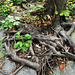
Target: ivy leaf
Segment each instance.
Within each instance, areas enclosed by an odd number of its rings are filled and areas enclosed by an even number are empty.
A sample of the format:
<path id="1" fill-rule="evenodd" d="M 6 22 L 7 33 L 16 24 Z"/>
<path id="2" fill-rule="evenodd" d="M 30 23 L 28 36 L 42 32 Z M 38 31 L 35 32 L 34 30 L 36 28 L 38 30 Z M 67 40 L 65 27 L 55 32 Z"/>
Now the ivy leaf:
<path id="1" fill-rule="evenodd" d="M 22 48 L 23 53 L 24 52 L 26 51 L 26 50 L 24 46 Z"/>
<path id="2" fill-rule="evenodd" d="M 39 8 L 44 8 L 43 5 L 38 5 Z"/>
<path id="3" fill-rule="evenodd" d="M 13 22 L 16 21 L 12 18 L 13 19 L 9 19 L 9 22 Z"/>
<path id="4" fill-rule="evenodd" d="M 8 18 L 13 18 L 13 16 L 8 15 Z"/>
<path id="5" fill-rule="evenodd" d="M 44 17 L 45 21 L 47 18 L 45 15 Z"/>
<path id="6" fill-rule="evenodd" d="M 23 36 L 20 36 L 20 39 L 23 39 Z"/>
<path id="7" fill-rule="evenodd" d="M 62 12 L 64 16 L 69 16 L 70 11 L 68 10 L 63 10 Z"/>
<path id="8" fill-rule="evenodd" d="M 16 21 L 12 24 L 15 25 L 19 25 L 21 23 L 18 21 Z"/>
<path id="9" fill-rule="evenodd" d="M 21 46 L 19 47 L 22 47 L 22 43 L 23 42 L 19 41 L 16 43 Z"/>
<path id="10" fill-rule="evenodd" d="M 64 18 L 67 20 L 70 18 L 66 17 Z"/>
<path id="11" fill-rule="evenodd" d="M 33 43 L 32 42 L 31 40 L 29 40 L 25 42 L 29 43 Z"/>
<path id="12" fill-rule="evenodd" d="M 13 25 L 13 23 L 9 23 L 9 25 L 7 26 L 12 27 Z"/>
<path id="13" fill-rule="evenodd" d="M 25 45 L 28 49 L 30 46 L 30 44 L 29 43 L 25 43 Z"/>
<path id="14" fill-rule="evenodd" d="M 6 22 L 3 20 L 1 21 L 0 22 L 2 23 Z"/>
<path id="15" fill-rule="evenodd" d="M 31 35 L 27 34 L 26 33 L 25 38 L 26 40 L 31 38 Z"/>
<path id="16" fill-rule="evenodd" d="M 56 51 L 60 54 L 62 53 L 60 51 Z"/>
<path id="17" fill-rule="evenodd" d="M 20 17 L 15 17 L 16 20 L 20 20 Z"/>
<path id="18" fill-rule="evenodd" d="M 18 44 L 16 43 L 14 46 L 14 48 L 18 48 Z"/>
<path id="19" fill-rule="evenodd" d="M 5 24 L 8 25 L 9 23 L 9 21 L 6 21 Z"/>
<path id="20" fill-rule="evenodd" d="M 63 13 L 60 13 L 60 16 L 63 16 Z"/>
<path id="21" fill-rule="evenodd" d="M 17 32 L 16 35 L 20 35 L 20 32 Z"/>
<path id="22" fill-rule="evenodd" d="M 23 43 L 22 46 L 25 46 L 26 43 Z"/>
<path id="23" fill-rule="evenodd" d="M 14 48 L 18 48 L 22 47 L 22 43 L 23 42 L 19 41 L 14 45 Z"/>
<path id="24" fill-rule="evenodd" d="M 37 6 L 31 4 L 30 7 L 32 9 L 37 9 Z"/>
<path id="25" fill-rule="evenodd" d="M 58 11 L 55 11 L 56 16 L 58 13 Z"/>
<path id="26" fill-rule="evenodd" d="M 22 48 L 23 53 L 24 52 L 29 48 L 26 48 L 24 45 Z"/>
<path id="27" fill-rule="evenodd" d="M 1 27 L 2 31 L 4 29 L 4 25 L 2 25 Z"/>
<path id="28" fill-rule="evenodd" d="M 13 3 L 10 3 L 9 6 L 13 6 Z"/>

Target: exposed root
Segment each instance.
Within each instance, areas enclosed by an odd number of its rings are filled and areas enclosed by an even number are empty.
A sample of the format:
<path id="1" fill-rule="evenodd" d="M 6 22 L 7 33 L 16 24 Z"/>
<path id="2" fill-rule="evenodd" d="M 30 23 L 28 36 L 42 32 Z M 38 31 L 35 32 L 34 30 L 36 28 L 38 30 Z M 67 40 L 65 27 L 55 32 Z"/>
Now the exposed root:
<path id="1" fill-rule="evenodd" d="M 9 46 L 8 48 L 5 42 L 4 46 L 6 50 L 7 54 L 4 54 L 11 57 L 12 59 L 13 60 L 21 63 L 22 64 L 28 65 L 29 66 L 37 70 L 41 67 L 40 66 L 38 63 L 32 62 L 28 60 L 20 58 L 17 56 L 15 50 L 11 51 L 9 50 Z"/>

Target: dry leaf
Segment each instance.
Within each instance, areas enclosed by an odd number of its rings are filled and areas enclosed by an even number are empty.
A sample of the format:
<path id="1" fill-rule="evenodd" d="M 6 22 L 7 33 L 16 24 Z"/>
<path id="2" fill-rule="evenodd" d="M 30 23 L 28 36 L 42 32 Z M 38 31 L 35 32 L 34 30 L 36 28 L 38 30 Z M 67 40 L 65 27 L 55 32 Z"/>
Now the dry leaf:
<path id="1" fill-rule="evenodd" d="M 15 50 L 11 48 L 10 50 Z"/>
<path id="2" fill-rule="evenodd" d="M 65 44 L 65 48 L 68 52 L 70 48 L 71 47 L 67 47 Z"/>
<path id="3" fill-rule="evenodd" d="M 0 56 L 0 62 L 2 62 L 2 58 Z"/>
<path id="4" fill-rule="evenodd" d="M 66 66 L 66 64 L 61 64 L 60 67 L 60 69 L 64 69 Z"/>
<path id="5" fill-rule="evenodd" d="M 15 72 L 15 69 L 12 69 L 12 72 Z"/>
<path id="6" fill-rule="evenodd" d="M 1 71 L 6 71 L 6 69 L 5 69 Z"/>

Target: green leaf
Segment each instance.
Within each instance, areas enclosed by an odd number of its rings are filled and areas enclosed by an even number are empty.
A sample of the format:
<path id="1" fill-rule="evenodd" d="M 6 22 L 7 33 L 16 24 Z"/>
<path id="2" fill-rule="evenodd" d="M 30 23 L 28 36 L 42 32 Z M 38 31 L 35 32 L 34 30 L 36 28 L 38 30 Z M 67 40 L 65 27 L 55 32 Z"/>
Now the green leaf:
<path id="1" fill-rule="evenodd" d="M 25 46 L 26 43 L 25 42 L 21 45 L 24 46 Z"/>
<path id="2" fill-rule="evenodd" d="M 23 53 L 24 52 L 28 49 L 24 46 L 22 48 Z"/>
<path id="3" fill-rule="evenodd" d="M 15 35 L 16 39 L 20 37 L 20 35 L 16 35 L 16 37 Z"/>
<path id="4" fill-rule="evenodd" d="M 14 48 L 18 48 L 22 47 L 22 43 L 23 42 L 19 41 L 14 45 Z"/>
<path id="5" fill-rule="evenodd" d="M 63 16 L 63 13 L 60 13 L 60 16 Z"/>
<path id="6" fill-rule="evenodd" d="M 69 14 L 70 13 L 66 12 L 65 11 L 64 16 L 69 16 Z"/>
<path id="7" fill-rule="evenodd" d="M 68 10 L 63 10 L 62 12 L 64 16 L 69 16 L 70 11 Z"/>
<path id="8" fill-rule="evenodd" d="M 1 21 L 0 22 L 2 23 L 6 22 L 3 20 Z"/>
<path id="9" fill-rule="evenodd" d="M 44 17 L 45 21 L 47 18 L 45 15 Z"/>
<path id="10" fill-rule="evenodd" d="M 56 51 L 60 54 L 62 53 L 60 51 Z"/>
<path id="11" fill-rule="evenodd" d="M 10 3 L 9 6 L 13 6 L 13 3 Z"/>
<path id="12" fill-rule="evenodd" d="M 9 21 L 5 21 L 5 24 L 8 25 L 9 23 Z"/>
<path id="13" fill-rule="evenodd" d="M 21 46 L 19 47 L 22 47 L 22 43 L 23 42 L 19 41 L 16 43 Z"/>
<path id="14" fill-rule="evenodd" d="M 30 44 L 29 43 L 25 43 L 25 45 L 28 49 L 30 46 Z"/>
<path id="15" fill-rule="evenodd" d="M 70 18 L 66 17 L 64 18 L 67 20 Z"/>
<path id="16" fill-rule="evenodd" d="M 26 40 L 31 38 L 31 35 L 27 34 L 26 33 L 25 38 Z"/>
<path id="17" fill-rule="evenodd" d="M 58 13 L 58 11 L 55 11 L 56 16 Z"/>
<path id="18" fill-rule="evenodd" d="M 32 9 L 37 9 L 37 6 L 31 4 L 30 7 Z"/>
<path id="19" fill-rule="evenodd" d="M 20 36 L 20 39 L 23 39 L 23 36 Z"/>
<path id="20" fill-rule="evenodd" d="M 30 40 L 25 41 L 28 43 L 32 43 L 32 41 Z"/>
<path id="21" fill-rule="evenodd" d="M 39 8 L 44 8 L 43 5 L 38 5 Z"/>
<path id="22" fill-rule="evenodd" d="M 16 20 L 20 20 L 20 17 L 15 17 Z"/>
<path id="23" fill-rule="evenodd" d="M 15 33 L 18 35 L 20 35 L 20 32 Z"/>
<path id="24" fill-rule="evenodd" d="M 8 15 L 8 18 L 13 18 L 13 16 Z"/>
<path id="25" fill-rule="evenodd" d="M 13 27 L 13 23 L 9 23 L 8 27 L 9 25 L 9 27 Z"/>
<path id="26" fill-rule="evenodd" d="M 16 21 L 12 24 L 15 25 L 19 25 L 21 23 L 18 21 Z"/>
<path id="27" fill-rule="evenodd" d="M 18 44 L 16 43 L 14 46 L 14 48 L 18 48 Z"/>
<path id="28" fill-rule="evenodd" d="M 9 19 L 9 22 L 13 22 L 16 21 L 12 18 L 13 19 Z"/>
<path id="29" fill-rule="evenodd" d="M 1 27 L 2 31 L 4 29 L 4 25 L 2 25 Z"/>

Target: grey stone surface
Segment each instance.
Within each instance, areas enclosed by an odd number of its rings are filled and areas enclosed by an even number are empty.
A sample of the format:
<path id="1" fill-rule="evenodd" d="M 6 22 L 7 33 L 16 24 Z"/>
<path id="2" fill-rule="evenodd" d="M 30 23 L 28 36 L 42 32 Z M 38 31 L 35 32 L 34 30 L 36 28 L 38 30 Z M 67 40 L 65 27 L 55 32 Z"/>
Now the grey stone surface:
<path id="1" fill-rule="evenodd" d="M 60 70 L 59 65 L 54 72 L 54 74 L 52 75 L 75 75 L 75 62 L 73 61 L 68 61 L 67 66 L 63 69 L 61 69 Z"/>
<path id="2" fill-rule="evenodd" d="M 75 44 L 75 31 L 71 34 L 71 38 Z"/>
<path id="3" fill-rule="evenodd" d="M 0 39 L 4 36 L 3 32 L 0 30 Z"/>
<path id="4" fill-rule="evenodd" d="M 12 70 L 16 68 L 16 64 L 12 61 L 10 61 L 7 57 L 5 61 L 4 60 L 5 64 L 3 66 L 2 70 L 7 70 L 5 71 L 7 74 L 12 73 Z"/>
<path id="5" fill-rule="evenodd" d="M 25 68 L 21 68 L 23 69 L 19 71 L 16 75 L 37 75 L 37 72 L 33 69 L 27 67 L 23 67 Z"/>

